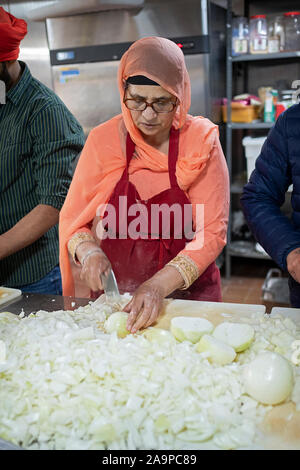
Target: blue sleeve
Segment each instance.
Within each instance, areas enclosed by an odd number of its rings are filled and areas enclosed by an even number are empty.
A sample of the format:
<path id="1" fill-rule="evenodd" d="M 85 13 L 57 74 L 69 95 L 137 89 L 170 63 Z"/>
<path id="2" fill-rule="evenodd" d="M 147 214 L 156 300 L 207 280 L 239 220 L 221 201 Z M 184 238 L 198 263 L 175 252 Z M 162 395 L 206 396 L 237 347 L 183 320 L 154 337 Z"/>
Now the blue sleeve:
<path id="1" fill-rule="evenodd" d="M 291 170 L 289 160 L 289 154 L 288 141 L 286 129 L 287 119 L 286 113 L 283 113 L 278 119 L 275 125 L 269 133 L 268 137 L 263 146 L 260 154 L 256 161 L 255 169 L 252 173 L 249 181 L 244 188 L 241 200 L 241 204 L 248 224 L 257 241 L 262 245 L 265 250 L 271 257 L 282 269 L 287 270 L 286 259 L 289 252 L 300 246 L 300 233 L 294 226 L 290 220 L 282 213 L 280 209 L 285 200 L 285 195 L 288 188 L 292 182 Z"/>

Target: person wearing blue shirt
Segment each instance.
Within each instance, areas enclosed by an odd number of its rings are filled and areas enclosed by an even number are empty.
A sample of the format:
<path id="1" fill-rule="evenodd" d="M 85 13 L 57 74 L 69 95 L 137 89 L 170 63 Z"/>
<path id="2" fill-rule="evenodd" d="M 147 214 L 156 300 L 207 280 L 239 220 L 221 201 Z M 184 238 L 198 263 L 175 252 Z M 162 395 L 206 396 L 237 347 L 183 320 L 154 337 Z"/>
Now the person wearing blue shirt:
<path id="1" fill-rule="evenodd" d="M 283 270 L 288 272 L 289 278 L 290 300 L 292 307 L 300 308 L 300 104 L 295 104 L 280 115 L 268 136 L 256 161 L 255 169 L 250 176 L 249 182 L 245 185 L 241 199 L 241 204 L 248 224 L 256 239 L 270 256 L 279 266 Z M 291 197 L 292 214 L 290 218 L 282 213 L 281 207 L 285 201 L 285 195 L 290 185 L 294 185 Z"/>

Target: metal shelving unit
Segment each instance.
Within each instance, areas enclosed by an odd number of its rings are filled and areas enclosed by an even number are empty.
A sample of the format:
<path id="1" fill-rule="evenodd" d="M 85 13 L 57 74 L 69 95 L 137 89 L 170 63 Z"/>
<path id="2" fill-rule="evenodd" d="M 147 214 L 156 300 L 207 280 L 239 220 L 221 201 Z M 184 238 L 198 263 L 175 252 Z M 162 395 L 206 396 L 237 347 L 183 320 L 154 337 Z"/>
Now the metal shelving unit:
<path id="1" fill-rule="evenodd" d="M 255 56 L 252 54 L 247 54 L 240 56 L 232 57 L 230 60 L 233 62 L 239 62 L 263 60 L 276 60 L 299 58 L 300 56 L 300 51 L 297 51 L 293 52 L 284 52 L 276 53 L 260 54 L 256 54 Z"/>
<path id="2" fill-rule="evenodd" d="M 262 122 L 252 123 L 233 123 L 231 122 L 227 124 L 229 128 L 234 129 L 247 129 L 251 130 L 251 129 L 255 130 L 260 129 L 270 129 L 273 125 L 273 123 L 266 123 Z"/>
<path id="3" fill-rule="evenodd" d="M 227 108 L 226 139 L 226 156 L 230 179 L 230 191 L 231 195 L 230 200 L 232 203 L 232 195 L 241 194 L 245 182 L 238 181 L 234 180 L 232 173 L 232 134 L 234 130 L 257 130 L 270 129 L 275 123 L 254 122 L 252 123 L 236 123 L 231 121 L 231 103 L 233 95 L 232 85 L 233 81 L 233 63 L 247 63 L 257 61 L 274 61 L 274 63 L 284 60 L 299 60 L 300 56 L 300 51 L 290 52 L 284 52 L 269 54 L 250 54 L 232 57 L 231 53 L 232 49 L 232 20 L 233 16 L 232 7 L 232 0 L 227 0 L 227 41 L 226 64 L 226 86 Z M 244 250 L 238 249 L 235 243 L 231 241 L 231 215 L 230 213 L 228 228 L 227 241 L 227 245 L 225 249 L 225 257 L 226 277 L 229 278 L 231 274 L 231 257 L 240 257 L 268 260 L 272 259 L 267 254 L 261 253 L 255 250 L 255 243 L 252 250 L 250 246 Z M 252 0 L 245 0 L 245 8 L 246 12 L 245 16 L 250 16 L 246 13 Z"/>

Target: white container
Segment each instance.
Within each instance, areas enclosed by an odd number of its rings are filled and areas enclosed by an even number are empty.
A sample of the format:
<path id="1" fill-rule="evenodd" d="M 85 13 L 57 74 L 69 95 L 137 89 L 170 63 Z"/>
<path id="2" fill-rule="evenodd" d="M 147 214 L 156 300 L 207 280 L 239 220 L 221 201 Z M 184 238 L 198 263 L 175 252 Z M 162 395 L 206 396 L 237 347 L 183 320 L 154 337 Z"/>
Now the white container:
<path id="1" fill-rule="evenodd" d="M 247 179 L 248 181 L 252 172 L 255 168 L 255 162 L 261 151 L 261 149 L 267 137 L 268 136 L 264 136 L 262 137 L 253 138 L 251 137 L 247 137 L 243 138 L 242 142 L 245 149 L 245 154 L 247 161 Z"/>
<path id="2" fill-rule="evenodd" d="M 264 137 L 251 138 L 253 137 L 247 137 L 243 138 L 242 142 L 244 147 L 245 147 L 245 154 L 247 161 L 247 181 L 248 181 L 251 175 L 251 174 L 255 168 L 255 162 L 261 151 L 262 147 L 264 143 L 267 138 L 267 136 L 262 136 Z M 289 185 L 288 192 L 292 192 L 293 190 L 293 185 Z"/>

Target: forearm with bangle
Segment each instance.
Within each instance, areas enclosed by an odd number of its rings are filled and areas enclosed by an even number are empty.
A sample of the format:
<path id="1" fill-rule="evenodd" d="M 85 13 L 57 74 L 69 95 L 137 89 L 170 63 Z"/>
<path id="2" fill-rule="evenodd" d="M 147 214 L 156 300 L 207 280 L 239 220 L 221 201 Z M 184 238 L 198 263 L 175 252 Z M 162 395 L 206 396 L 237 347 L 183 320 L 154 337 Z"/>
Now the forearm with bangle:
<path id="1" fill-rule="evenodd" d="M 72 236 L 68 243 L 68 250 L 75 264 L 79 265 L 83 265 L 83 264 L 89 256 L 96 252 L 102 252 L 101 248 L 98 245 L 91 233 L 85 232 L 78 232 Z M 166 266 L 171 266 L 177 270 L 181 275 L 184 281 L 184 285 L 179 290 L 186 290 L 199 276 L 199 270 L 195 262 L 189 257 L 179 253 L 175 258 L 170 261 Z"/>
<path id="2" fill-rule="evenodd" d="M 68 250 L 75 264 L 79 265 L 83 265 L 87 258 L 94 253 L 102 253 L 101 249 L 94 238 L 90 233 L 84 232 L 79 232 L 74 235 L 68 242 Z"/>

